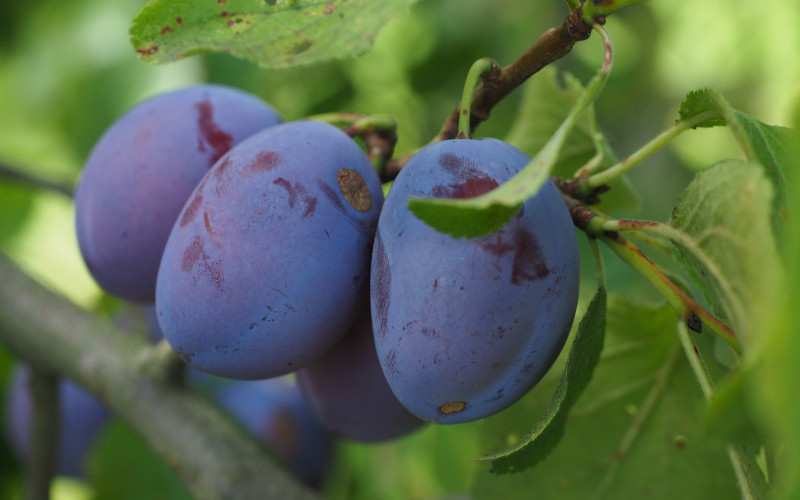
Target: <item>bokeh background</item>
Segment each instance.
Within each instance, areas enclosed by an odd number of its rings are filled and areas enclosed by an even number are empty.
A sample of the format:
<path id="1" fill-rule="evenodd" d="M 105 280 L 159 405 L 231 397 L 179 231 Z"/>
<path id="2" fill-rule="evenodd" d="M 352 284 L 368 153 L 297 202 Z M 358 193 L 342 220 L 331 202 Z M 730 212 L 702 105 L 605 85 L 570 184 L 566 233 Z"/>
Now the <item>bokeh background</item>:
<path id="1" fill-rule="evenodd" d="M 226 55 L 206 55 L 156 67 L 139 61 L 128 43 L 128 25 L 144 1 L 32 0 L 25 2 L 0 2 L 0 165 L 5 169 L 27 172 L 71 190 L 90 150 L 102 132 L 129 108 L 150 95 L 199 82 L 214 82 L 234 86 L 263 97 L 288 121 L 323 112 L 344 111 L 391 114 L 398 119 L 399 155 L 427 143 L 456 104 L 470 63 L 488 55 L 505 65 L 523 52 L 544 30 L 561 22 L 568 11 L 565 2 L 537 0 L 421 0 L 406 17 L 391 21 L 379 35 L 374 49 L 363 56 L 303 68 L 268 71 Z M 790 2 L 731 0 L 652 0 L 612 15 L 606 25 L 615 42 L 616 58 L 613 73 L 596 105 L 597 120 L 619 157 L 633 151 L 675 121 L 680 103 L 687 91 L 705 87 L 717 89 L 737 108 L 769 124 L 790 126 L 800 95 L 800 10 Z M 479 436 L 495 425 L 491 419 L 466 426 L 429 428 L 394 443 L 379 445 L 338 444 L 340 458 L 327 485 L 330 496 L 341 498 L 436 498 L 457 496 L 470 486 L 473 474 L 487 470 L 472 459 L 490 450 Z M 33 187 L 0 174 L 0 250 L 40 281 L 82 307 L 109 318 L 138 317 L 138 311 L 103 294 L 89 276 L 76 248 L 71 197 L 53 190 Z M 113 464 L 85 480 L 58 479 L 56 499 L 111 498 L 185 498 L 187 493 L 122 423 L 116 423 L 100 440 L 93 460 Z M 684 134 L 629 175 L 639 194 L 638 206 L 625 215 L 665 221 L 694 172 L 736 154 L 735 143 L 725 129 L 706 129 Z M 585 82 L 595 72 L 603 53 L 595 35 L 555 65 Z M 479 129 L 478 136 L 504 137 L 517 114 L 522 91 L 509 96 Z M 0 495 L 15 498 L 22 466 L 10 451 L 7 438 L 0 436 Z M 657 297 L 650 288 L 621 264 L 609 262 L 610 291 Z M 0 402 L 16 362 L 0 346 Z M 508 434 L 525 432 L 538 416 L 517 411 L 518 426 Z M 126 472 L 112 481 L 102 475 L 116 474 L 135 466 L 137 486 L 125 485 Z M 591 271 L 586 274 L 588 290 L 593 286 Z M 529 397 L 548 399 L 547 391 Z"/>

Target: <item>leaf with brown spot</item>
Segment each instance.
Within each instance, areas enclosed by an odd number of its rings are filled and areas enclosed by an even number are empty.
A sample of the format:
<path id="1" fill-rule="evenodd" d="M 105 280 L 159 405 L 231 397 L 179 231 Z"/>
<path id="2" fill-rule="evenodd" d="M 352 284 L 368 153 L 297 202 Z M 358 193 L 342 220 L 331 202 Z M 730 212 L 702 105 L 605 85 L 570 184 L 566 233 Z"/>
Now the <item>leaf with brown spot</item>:
<path id="1" fill-rule="evenodd" d="M 377 33 L 391 18 L 404 14 L 418 0 L 339 0 L 329 1 L 297 0 L 293 1 L 227 0 L 223 5 L 217 2 L 203 2 L 191 4 L 181 0 L 150 0 L 134 18 L 130 31 L 132 45 L 141 58 L 152 63 L 166 63 L 199 53 L 224 52 L 252 61 L 265 68 L 272 68 L 302 65 L 359 54 L 370 48 Z"/>

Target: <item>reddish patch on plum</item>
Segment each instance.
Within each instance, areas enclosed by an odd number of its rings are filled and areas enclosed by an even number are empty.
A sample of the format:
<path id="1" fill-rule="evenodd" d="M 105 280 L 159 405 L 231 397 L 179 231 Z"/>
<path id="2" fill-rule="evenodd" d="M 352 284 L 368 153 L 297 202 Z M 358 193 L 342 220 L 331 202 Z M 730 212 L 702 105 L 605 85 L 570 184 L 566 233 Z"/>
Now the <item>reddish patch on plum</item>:
<path id="1" fill-rule="evenodd" d="M 309 196 L 304 197 L 304 201 L 306 205 L 306 209 L 302 215 L 302 219 L 305 219 L 311 216 L 315 213 L 317 205 L 317 199 Z"/>
<path id="2" fill-rule="evenodd" d="M 195 217 L 198 211 L 203 200 L 202 194 L 198 194 L 194 196 L 184 211 L 180 221 L 180 227 L 184 227 L 190 223 Z"/>
<path id="3" fill-rule="evenodd" d="M 252 162 L 245 169 L 244 174 L 248 176 L 256 175 L 260 173 L 269 171 L 275 168 L 279 163 L 281 159 L 280 155 L 278 153 L 271 151 L 264 151 L 257 154 Z"/>
<path id="4" fill-rule="evenodd" d="M 204 225 L 207 232 L 212 239 L 213 239 L 215 235 L 212 229 L 208 212 L 204 211 Z"/>
<path id="5" fill-rule="evenodd" d="M 458 199 L 471 198 L 484 194 L 499 186 L 498 182 L 492 178 L 476 170 L 464 171 L 459 177 L 465 174 L 463 179 L 459 182 L 445 186 L 435 186 L 432 191 L 433 197 Z"/>
<path id="6" fill-rule="evenodd" d="M 457 155 L 453 153 L 445 153 L 440 156 L 439 161 L 439 165 L 443 168 L 448 172 L 453 173 L 457 172 L 463 166 L 467 164 L 464 160 Z"/>
<path id="7" fill-rule="evenodd" d="M 198 113 L 198 118 L 197 122 L 199 131 L 203 141 L 209 145 L 214 152 L 210 162 L 214 163 L 231 148 L 233 141 L 233 137 L 219 128 L 213 117 L 213 105 L 210 100 L 206 99 L 194 105 Z M 206 151 L 205 148 L 200 141 L 197 148 L 202 152 Z"/>
<path id="8" fill-rule="evenodd" d="M 288 202 L 290 209 L 293 209 L 295 205 L 297 197 L 297 193 L 296 191 L 289 181 L 284 178 L 280 177 L 273 181 L 273 184 L 279 186 L 283 188 L 287 191 L 288 197 Z"/>
<path id="9" fill-rule="evenodd" d="M 391 301 L 391 270 L 380 233 L 377 233 L 375 239 L 375 257 L 373 274 L 375 281 L 375 289 L 373 290 L 374 304 L 374 311 L 376 319 L 376 335 L 382 340 L 386 334 L 388 319 L 388 312 Z"/>
<path id="10" fill-rule="evenodd" d="M 533 234 L 525 229 L 518 229 L 514 235 L 514 256 L 512 266 L 512 275 L 511 282 L 515 285 L 520 285 L 524 282 L 529 281 L 534 281 L 542 279 L 549 275 L 550 271 L 545 263 L 541 248 L 537 240 Z"/>
<path id="11" fill-rule="evenodd" d="M 188 272 L 192 270 L 199 260 L 207 258 L 202 242 L 196 238 L 183 253 L 181 261 L 181 270 L 184 272 Z"/>
<path id="12" fill-rule="evenodd" d="M 397 360 L 397 350 L 392 350 L 384 357 L 384 361 L 383 365 L 390 376 L 398 375 L 399 371 L 396 366 Z"/>

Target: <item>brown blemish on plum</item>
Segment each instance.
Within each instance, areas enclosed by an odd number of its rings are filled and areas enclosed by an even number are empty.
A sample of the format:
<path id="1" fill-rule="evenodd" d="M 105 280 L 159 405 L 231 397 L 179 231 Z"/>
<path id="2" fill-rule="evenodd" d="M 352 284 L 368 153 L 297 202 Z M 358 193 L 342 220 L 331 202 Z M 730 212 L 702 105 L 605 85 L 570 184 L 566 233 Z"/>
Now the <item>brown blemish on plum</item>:
<path id="1" fill-rule="evenodd" d="M 194 105 L 198 113 L 198 118 L 197 122 L 199 131 L 203 141 L 209 145 L 214 151 L 211 158 L 211 163 L 214 163 L 231 148 L 233 140 L 232 136 L 220 129 L 214 120 L 213 113 L 213 105 L 210 100 L 206 99 Z M 199 141 L 198 148 L 202 153 L 205 149 Z"/>
<path id="2" fill-rule="evenodd" d="M 447 403 L 443 405 L 438 409 L 441 414 L 448 415 L 458 413 L 464 410 L 467 406 L 466 402 L 459 401 L 457 402 L 453 402 Z"/>
<path id="3" fill-rule="evenodd" d="M 193 220 L 197 213 L 203 200 L 202 195 L 198 193 L 193 197 L 191 201 L 186 207 L 181 218 L 180 223 L 180 227 L 184 227 L 189 224 Z"/>
<path id="4" fill-rule="evenodd" d="M 376 329 L 376 334 L 381 341 L 386 335 L 388 316 L 388 312 L 391 301 L 391 271 L 390 267 L 380 233 L 377 233 L 375 239 L 375 268 L 373 275 L 375 282 L 375 289 L 372 294 L 375 299 L 375 315 L 377 320 Z"/>
<path id="5" fill-rule="evenodd" d="M 353 169 L 343 168 L 337 172 L 337 181 L 343 196 L 353 208 L 361 212 L 368 212 L 372 206 L 372 199 L 367 184 L 361 175 Z"/>

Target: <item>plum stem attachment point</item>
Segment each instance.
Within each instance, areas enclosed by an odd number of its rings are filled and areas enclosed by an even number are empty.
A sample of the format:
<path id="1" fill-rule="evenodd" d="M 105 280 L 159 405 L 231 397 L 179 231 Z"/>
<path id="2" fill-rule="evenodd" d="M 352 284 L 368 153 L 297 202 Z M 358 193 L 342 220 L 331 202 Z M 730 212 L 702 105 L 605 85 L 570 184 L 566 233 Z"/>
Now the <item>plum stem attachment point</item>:
<path id="1" fill-rule="evenodd" d="M 500 69 L 496 62 L 489 58 L 481 58 L 473 63 L 467 75 L 458 114 L 459 112 L 458 131 L 457 138 L 461 139 L 466 138 L 471 138 L 471 130 L 470 126 L 471 120 L 471 112 L 472 102 L 479 79 L 484 79 L 494 73 L 499 73 Z"/>

